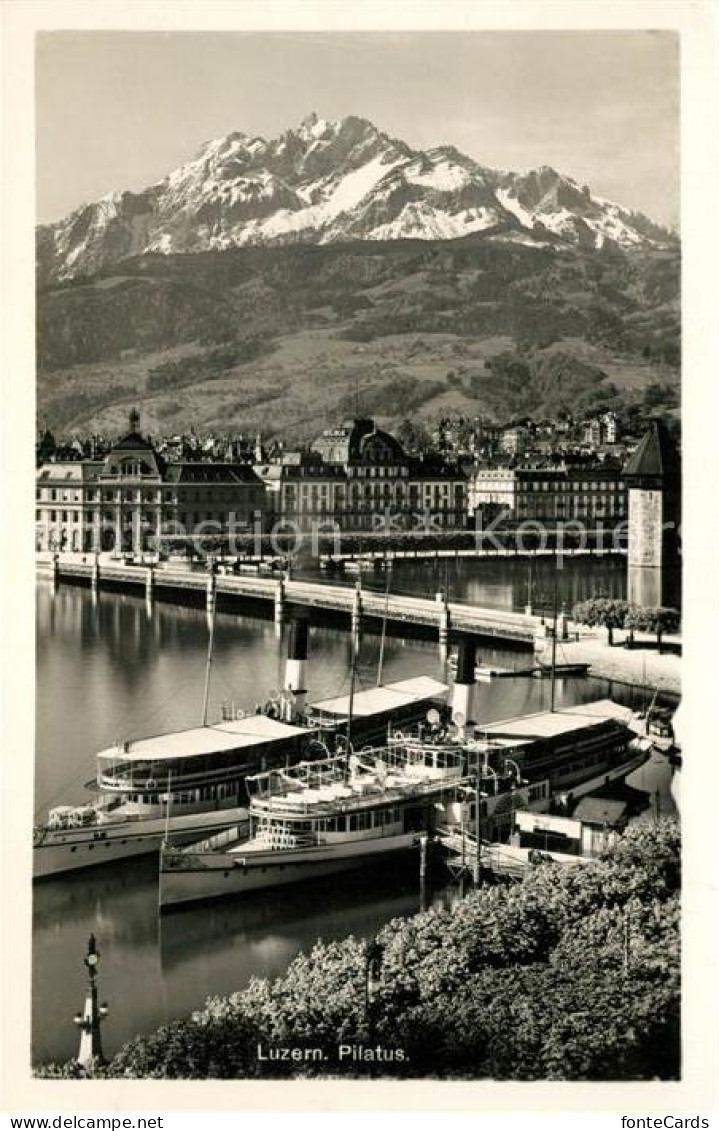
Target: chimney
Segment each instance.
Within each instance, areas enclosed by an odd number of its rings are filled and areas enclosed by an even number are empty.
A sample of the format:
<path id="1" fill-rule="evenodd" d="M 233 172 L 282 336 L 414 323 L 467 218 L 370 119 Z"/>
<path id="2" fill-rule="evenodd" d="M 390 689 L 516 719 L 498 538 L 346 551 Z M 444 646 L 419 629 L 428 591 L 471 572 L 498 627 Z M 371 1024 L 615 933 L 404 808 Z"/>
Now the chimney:
<path id="1" fill-rule="evenodd" d="M 306 666 L 308 642 L 308 621 L 303 618 L 296 618 L 290 624 L 287 659 L 285 673 L 285 689 L 294 693 L 294 701 L 290 710 L 290 721 L 303 711 L 307 691 L 306 684 Z"/>
<path id="2" fill-rule="evenodd" d="M 475 681 L 476 650 L 475 641 L 469 636 L 460 636 L 458 643 L 458 662 L 453 691 L 452 704 L 452 720 L 456 728 L 457 736 L 461 738 L 466 738 L 468 730 L 474 723 L 473 713 Z"/>

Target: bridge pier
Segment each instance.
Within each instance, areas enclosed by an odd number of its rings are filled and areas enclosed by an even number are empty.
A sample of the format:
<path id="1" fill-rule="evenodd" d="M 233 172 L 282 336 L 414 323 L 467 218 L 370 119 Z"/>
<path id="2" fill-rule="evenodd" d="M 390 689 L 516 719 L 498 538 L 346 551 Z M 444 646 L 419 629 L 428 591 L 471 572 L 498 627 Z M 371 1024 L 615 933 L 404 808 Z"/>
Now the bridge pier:
<path id="1" fill-rule="evenodd" d="M 448 649 L 451 626 L 451 617 L 449 607 L 442 592 L 436 593 L 436 600 L 439 607 L 439 641 L 440 651 L 444 656 Z"/>
<path id="2" fill-rule="evenodd" d="M 353 635 L 358 635 L 361 629 L 362 611 L 362 599 L 360 583 L 358 582 L 354 592 L 352 609 L 351 614 L 351 626 Z"/>
<path id="3" fill-rule="evenodd" d="M 285 593 L 284 578 L 279 578 L 276 582 L 274 601 L 274 621 L 276 626 L 281 626 L 284 620 L 285 606 Z"/>

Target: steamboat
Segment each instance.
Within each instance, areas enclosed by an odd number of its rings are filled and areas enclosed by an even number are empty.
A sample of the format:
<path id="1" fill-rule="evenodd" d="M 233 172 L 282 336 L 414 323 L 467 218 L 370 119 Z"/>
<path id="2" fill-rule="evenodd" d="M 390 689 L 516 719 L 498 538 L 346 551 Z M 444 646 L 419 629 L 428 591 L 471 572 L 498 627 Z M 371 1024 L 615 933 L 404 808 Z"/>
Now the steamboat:
<path id="1" fill-rule="evenodd" d="M 214 617 L 211 621 L 202 721 L 200 726 L 114 744 L 96 753 L 96 779 L 87 784 L 97 795 L 89 804 L 52 808 L 45 822 L 34 828 L 33 877 L 37 879 L 157 852 L 165 839 L 181 845 L 232 828 L 249 828 L 247 776 L 320 756 L 348 742 L 349 720 L 354 715 L 354 737 L 365 742 L 385 734 L 391 721 L 402 725 L 415 723 L 446 697 L 447 685 L 423 676 L 307 705 L 306 698 L 307 621 L 297 619 L 290 626 L 284 689 L 247 713 L 226 703 L 219 721 L 206 722 Z"/>
<path id="2" fill-rule="evenodd" d="M 569 812 L 578 798 L 632 772 L 647 760 L 649 746 L 627 726 L 627 710 L 606 699 L 565 710 L 540 712 L 479 727 L 472 721 L 475 675 L 474 643 L 466 638 L 461 644 L 450 718 L 434 707 L 416 729 L 396 730 L 384 746 L 368 746 L 355 752 L 349 744 L 344 754 L 250 777 L 249 832 L 240 824 L 186 846 L 164 844 L 161 852 L 159 898 L 160 909 L 324 876 L 362 866 L 380 867 L 390 854 L 402 852 L 419 843 L 419 837 L 467 821 L 490 843 L 509 840 L 517 809 Z"/>

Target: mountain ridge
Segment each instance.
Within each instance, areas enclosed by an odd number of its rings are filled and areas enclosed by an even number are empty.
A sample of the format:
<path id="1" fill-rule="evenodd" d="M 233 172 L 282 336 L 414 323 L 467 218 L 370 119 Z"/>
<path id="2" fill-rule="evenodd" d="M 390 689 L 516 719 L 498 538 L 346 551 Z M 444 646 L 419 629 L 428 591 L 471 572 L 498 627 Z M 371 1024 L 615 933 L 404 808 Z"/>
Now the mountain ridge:
<path id="1" fill-rule="evenodd" d="M 58 221 L 37 227 L 37 278 L 41 286 L 96 273 L 126 258 L 150 253 L 183 254 L 247 246 L 417 239 L 504 238 L 537 246 L 564 245 L 592 249 L 614 246 L 628 251 L 679 246 L 675 235 L 643 215 L 591 194 L 590 188 L 546 165 L 521 173 L 491 169 L 448 144 L 420 151 L 378 129 L 370 120 L 354 116 L 331 120 L 312 113 L 297 126 L 270 140 L 236 131 L 203 144 L 192 159 L 141 191 L 115 190 Z"/>

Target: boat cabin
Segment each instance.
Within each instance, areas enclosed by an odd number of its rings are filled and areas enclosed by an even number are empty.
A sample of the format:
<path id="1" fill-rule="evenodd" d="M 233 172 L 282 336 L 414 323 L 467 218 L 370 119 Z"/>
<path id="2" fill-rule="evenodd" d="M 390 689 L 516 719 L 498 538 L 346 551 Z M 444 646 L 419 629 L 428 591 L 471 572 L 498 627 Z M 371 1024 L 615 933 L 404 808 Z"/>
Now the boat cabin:
<path id="1" fill-rule="evenodd" d="M 483 756 L 486 765 L 498 771 L 503 768 L 509 758 L 514 762 L 520 779 L 532 782 L 548 778 L 552 790 L 571 789 L 573 783 L 583 781 L 592 771 L 601 772 L 603 766 L 609 769 L 624 756 L 634 735 L 625 723 L 630 711 L 609 700 L 599 700 L 551 712 L 540 712 L 517 718 L 494 722 L 476 729 L 472 748 Z"/>
<path id="2" fill-rule="evenodd" d="M 252 776 L 247 781 L 250 803 L 250 838 L 268 848 L 284 848 L 337 843 L 344 840 L 368 839 L 411 831 L 419 832 L 428 826 L 432 804 L 447 789 L 454 789 L 463 776 L 462 752 L 449 746 L 415 751 L 398 744 L 393 746 L 309 762 Z"/>
<path id="3" fill-rule="evenodd" d="M 245 776 L 260 769 L 288 765 L 299 758 L 313 740 L 313 733 L 305 727 L 291 725 L 260 714 L 220 721 L 210 725 L 119 743 L 97 753 L 97 786 L 104 793 L 121 795 L 123 814 L 145 816 L 165 813 L 168 804 L 172 813 L 196 812 L 246 804 Z"/>
<path id="4" fill-rule="evenodd" d="M 312 704 L 307 710 L 307 724 L 318 729 L 346 731 L 351 711 L 351 741 L 355 746 L 359 743 L 384 744 L 389 732 L 415 726 L 425 721 L 429 710 L 445 707 L 448 685 L 430 677 L 420 676 L 356 692 L 352 697 L 348 694 L 325 699 Z"/>

